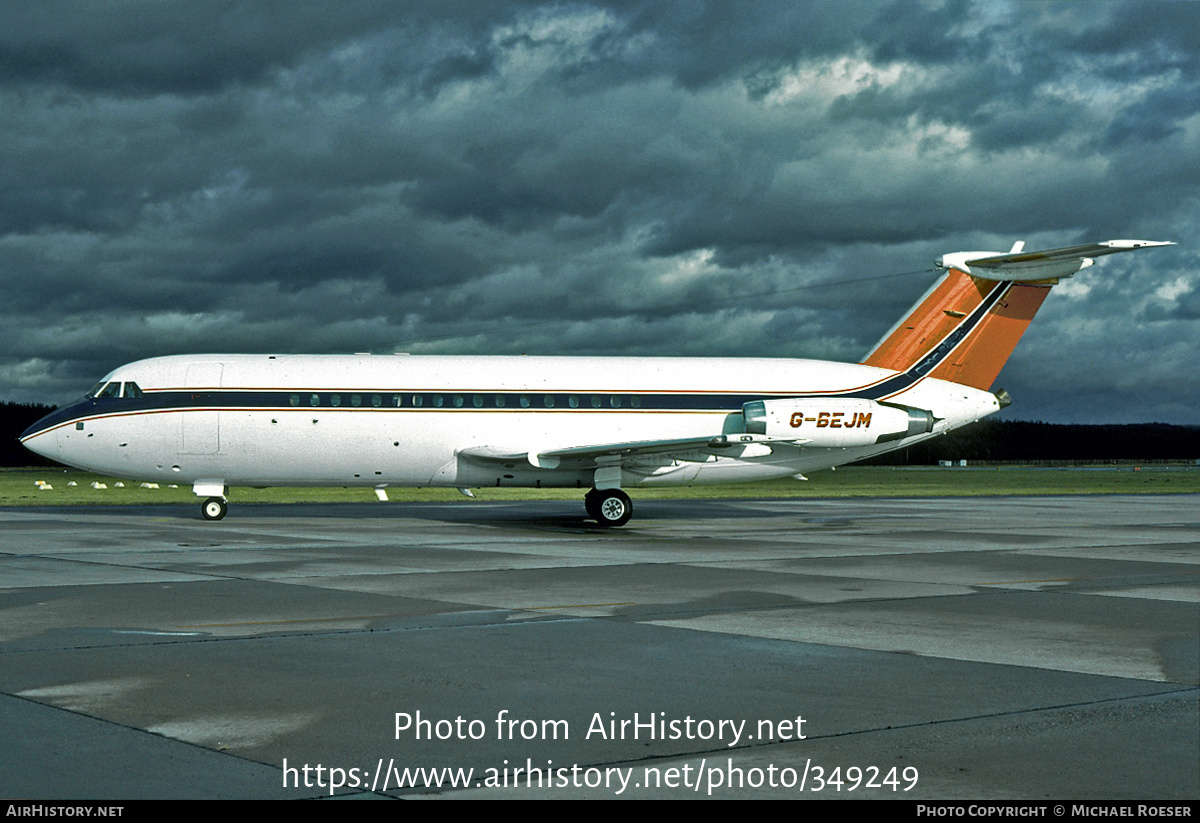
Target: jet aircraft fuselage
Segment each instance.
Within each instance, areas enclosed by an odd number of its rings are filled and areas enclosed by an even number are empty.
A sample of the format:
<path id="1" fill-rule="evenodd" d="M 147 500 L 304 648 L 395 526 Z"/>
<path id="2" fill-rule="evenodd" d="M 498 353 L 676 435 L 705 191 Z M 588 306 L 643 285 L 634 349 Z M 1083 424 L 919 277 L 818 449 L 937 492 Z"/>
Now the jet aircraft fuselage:
<path id="1" fill-rule="evenodd" d="M 118 477 L 192 485 L 209 520 L 225 516 L 228 486 L 331 485 L 340 486 L 583 487 L 587 512 L 604 526 L 626 523 L 633 507 L 622 487 L 768 479 L 849 463 L 940 435 L 1000 410 L 1008 398 L 988 390 L 1004 361 L 1056 279 L 1090 265 L 1092 256 L 1162 244 L 1142 241 L 1111 241 L 1045 252 L 957 253 L 942 279 L 859 365 L 805 360 L 746 359 L 363 355 L 184 355 L 143 360 L 116 368 L 80 401 L 56 410 L 23 433 L 26 447 L 63 463 Z"/>

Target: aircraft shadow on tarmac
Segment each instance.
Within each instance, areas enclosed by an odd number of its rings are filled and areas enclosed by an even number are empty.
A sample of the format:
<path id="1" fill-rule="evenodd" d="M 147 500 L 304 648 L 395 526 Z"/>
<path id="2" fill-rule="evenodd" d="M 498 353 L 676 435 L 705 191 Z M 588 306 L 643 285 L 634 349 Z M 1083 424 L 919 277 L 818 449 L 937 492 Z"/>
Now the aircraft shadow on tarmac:
<path id="1" fill-rule="evenodd" d="M 205 522 L 191 504 L 24 507 L 25 512 L 77 513 L 105 517 L 135 516 L 175 518 L 203 523 L 214 529 L 236 528 L 239 522 L 267 519 L 290 519 L 325 518 L 351 521 L 367 519 L 418 519 L 477 525 L 603 533 L 615 535 L 637 532 L 636 522 L 618 529 L 603 527 L 588 517 L 581 503 L 567 500 L 535 501 L 396 502 L 384 503 L 240 503 L 235 514 L 218 523 Z M 795 506 L 783 505 L 769 507 L 755 506 L 752 512 L 747 506 L 761 501 L 750 499 L 715 500 L 711 499 L 637 500 L 638 520 L 656 521 L 712 520 L 746 518 L 804 516 L 803 500 L 794 500 Z"/>

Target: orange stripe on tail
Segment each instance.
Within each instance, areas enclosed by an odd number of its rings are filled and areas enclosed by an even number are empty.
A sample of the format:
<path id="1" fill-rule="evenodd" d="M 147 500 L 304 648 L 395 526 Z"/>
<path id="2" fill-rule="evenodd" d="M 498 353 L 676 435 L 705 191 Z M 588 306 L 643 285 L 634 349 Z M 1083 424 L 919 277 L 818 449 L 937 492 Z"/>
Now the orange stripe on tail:
<path id="1" fill-rule="evenodd" d="M 953 352 L 930 372 L 929 376 L 985 390 L 989 389 L 1048 293 L 1052 284 L 1019 284 L 973 277 L 956 269 L 950 269 L 944 277 L 876 347 L 862 362 L 867 365 L 903 371 L 912 367 L 941 342 L 996 289 L 1008 289 Z"/>

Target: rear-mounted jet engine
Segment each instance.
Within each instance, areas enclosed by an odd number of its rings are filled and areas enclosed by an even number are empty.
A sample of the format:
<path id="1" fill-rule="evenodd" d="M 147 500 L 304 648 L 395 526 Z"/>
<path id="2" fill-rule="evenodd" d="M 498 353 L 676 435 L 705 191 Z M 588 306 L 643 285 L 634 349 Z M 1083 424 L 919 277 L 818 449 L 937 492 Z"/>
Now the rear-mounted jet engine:
<path id="1" fill-rule="evenodd" d="M 897 404 L 888 404 L 866 399 L 813 397 L 755 401 L 744 404 L 743 411 L 747 432 L 777 437 L 793 437 L 807 441 L 810 446 L 839 448 L 867 446 L 932 432 L 936 420 L 931 412 Z"/>

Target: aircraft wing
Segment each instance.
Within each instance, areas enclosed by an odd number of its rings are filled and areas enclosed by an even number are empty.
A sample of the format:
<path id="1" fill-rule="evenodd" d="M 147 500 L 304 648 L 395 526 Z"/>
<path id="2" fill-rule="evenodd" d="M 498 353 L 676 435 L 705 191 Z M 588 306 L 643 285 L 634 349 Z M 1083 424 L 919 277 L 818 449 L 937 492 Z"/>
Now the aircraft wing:
<path id="1" fill-rule="evenodd" d="M 799 445 L 808 441 L 803 438 L 784 438 L 748 433 L 738 433 L 704 437 L 620 442 L 543 450 L 523 450 L 486 446 L 468 448 L 458 451 L 460 457 L 483 463 L 526 461 L 536 467 L 550 469 L 561 468 L 629 465 L 648 458 L 664 458 L 693 462 L 705 462 L 712 456 L 743 457 L 765 456 L 770 453 L 772 445 Z"/>
<path id="2" fill-rule="evenodd" d="M 958 252 L 945 255 L 936 262 L 940 268 L 954 268 L 979 277 L 997 280 L 1024 280 L 1066 277 L 1092 264 L 1095 257 L 1144 248 L 1175 245 L 1171 242 L 1122 239 L 1044 250 L 1027 252 L 1022 250 L 1023 243 L 1018 243 L 1009 253 L 981 252 Z"/>

